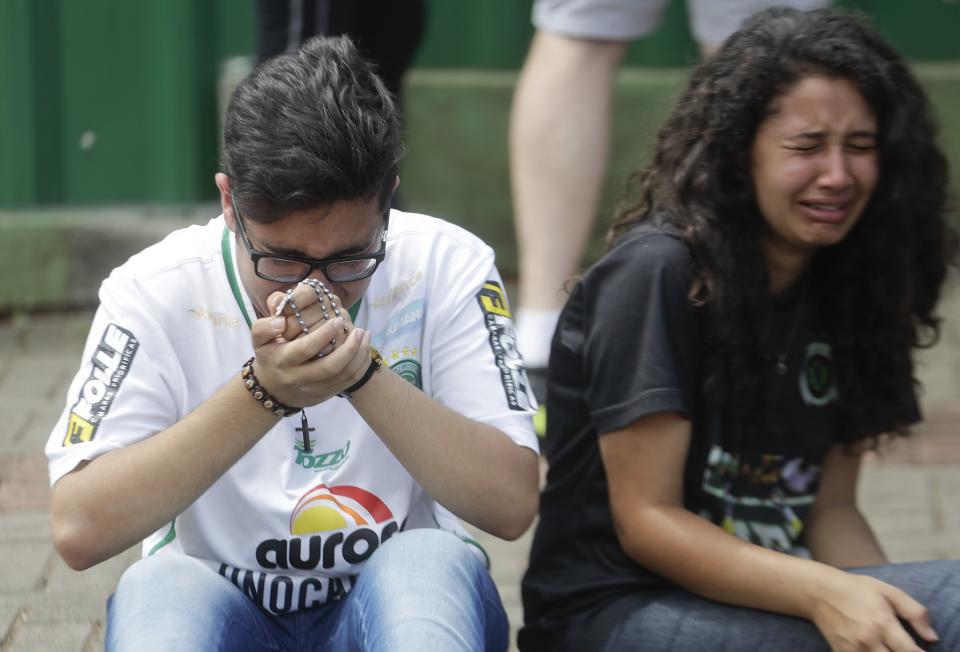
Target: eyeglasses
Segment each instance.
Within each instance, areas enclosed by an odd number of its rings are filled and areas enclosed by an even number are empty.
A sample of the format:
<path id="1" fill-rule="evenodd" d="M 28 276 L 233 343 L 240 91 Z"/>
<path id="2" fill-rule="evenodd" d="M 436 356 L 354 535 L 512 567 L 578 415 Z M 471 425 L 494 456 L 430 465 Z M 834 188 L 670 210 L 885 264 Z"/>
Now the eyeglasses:
<path id="1" fill-rule="evenodd" d="M 246 233 L 242 218 L 234 198 L 233 206 L 237 219 L 238 229 L 245 247 L 253 263 L 255 272 L 258 276 L 267 280 L 282 283 L 296 283 L 305 279 L 318 267 L 330 282 L 342 283 L 361 280 L 372 275 L 385 257 L 386 237 L 389 219 L 390 209 L 389 203 L 383 215 L 383 223 L 379 249 L 375 252 L 323 259 L 314 259 L 291 256 L 282 256 L 257 250 L 252 245 Z"/>

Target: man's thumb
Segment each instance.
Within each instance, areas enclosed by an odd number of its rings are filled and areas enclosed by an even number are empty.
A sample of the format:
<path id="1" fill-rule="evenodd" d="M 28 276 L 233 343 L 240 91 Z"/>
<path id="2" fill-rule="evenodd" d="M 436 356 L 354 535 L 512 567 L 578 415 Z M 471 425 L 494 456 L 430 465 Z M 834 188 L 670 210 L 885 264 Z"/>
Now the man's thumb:
<path id="1" fill-rule="evenodd" d="M 283 317 L 257 319 L 252 325 L 251 329 L 252 341 L 254 348 L 258 348 L 270 342 L 283 332 L 285 321 Z"/>

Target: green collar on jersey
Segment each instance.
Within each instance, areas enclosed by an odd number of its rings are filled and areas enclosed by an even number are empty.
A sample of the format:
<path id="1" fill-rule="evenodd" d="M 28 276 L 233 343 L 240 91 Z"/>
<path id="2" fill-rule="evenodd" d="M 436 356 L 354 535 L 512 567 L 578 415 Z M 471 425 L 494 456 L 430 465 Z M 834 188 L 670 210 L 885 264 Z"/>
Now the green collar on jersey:
<path id="1" fill-rule="evenodd" d="M 221 247 L 225 270 L 232 292 L 241 312 L 249 328 L 252 324 L 252 321 L 246 310 L 239 282 L 234 272 L 233 258 L 230 243 L 230 237 L 231 231 L 225 226 L 223 232 L 221 242 Z M 362 297 L 347 310 L 352 322 L 356 323 L 356 319 L 362 302 Z"/>

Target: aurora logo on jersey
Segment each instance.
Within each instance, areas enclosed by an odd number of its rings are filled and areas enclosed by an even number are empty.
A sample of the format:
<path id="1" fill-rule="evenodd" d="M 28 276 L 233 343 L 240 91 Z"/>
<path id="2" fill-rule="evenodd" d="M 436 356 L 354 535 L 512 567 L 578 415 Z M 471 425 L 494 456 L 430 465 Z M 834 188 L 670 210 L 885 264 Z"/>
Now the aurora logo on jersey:
<path id="1" fill-rule="evenodd" d="M 309 571 L 319 569 L 342 573 L 355 565 L 363 563 L 387 540 L 401 529 L 391 511 L 381 499 L 367 490 L 352 485 L 328 486 L 321 482 L 305 493 L 295 505 L 290 518 L 290 539 L 266 539 L 256 546 L 255 555 L 258 564 L 264 571 L 240 569 L 221 563 L 219 572 L 271 613 L 283 613 L 316 606 L 340 599 L 349 591 L 356 576 L 347 574 L 331 577 L 321 575 L 311 576 L 279 574 L 271 571 L 282 570 Z"/>
<path id="2" fill-rule="evenodd" d="M 316 485 L 304 494 L 295 506 L 290 519 L 290 534 L 299 535 L 325 531 L 338 530 L 354 526 L 364 526 L 373 523 L 382 524 L 393 519 L 392 512 L 380 498 L 368 491 L 357 486 L 345 485 L 329 487 L 323 483 Z"/>
<path id="3" fill-rule="evenodd" d="M 298 438 L 295 442 L 295 449 L 297 454 L 295 463 L 305 469 L 312 469 L 316 472 L 323 470 L 335 470 L 340 468 L 349 456 L 350 444 L 349 439 L 344 447 L 333 451 L 323 453 L 305 452 L 303 440 Z"/>
<path id="4" fill-rule="evenodd" d="M 107 327 L 91 359 L 92 367 L 90 374 L 82 386 L 77 400 L 70 412 L 63 446 L 68 446 L 92 440 L 101 421 L 108 413 L 138 349 L 139 343 L 132 333 L 110 322 Z"/>
<path id="5" fill-rule="evenodd" d="M 528 383 L 521 356 L 517 347 L 517 338 L 505 293 L 496 281 L 488 280 L 476 295 L 489 335 L 490 345 L 495 357 L 495 361 L 499 371 L 509 407 L 514 410 L 525 410 L 532 409 Z"/>

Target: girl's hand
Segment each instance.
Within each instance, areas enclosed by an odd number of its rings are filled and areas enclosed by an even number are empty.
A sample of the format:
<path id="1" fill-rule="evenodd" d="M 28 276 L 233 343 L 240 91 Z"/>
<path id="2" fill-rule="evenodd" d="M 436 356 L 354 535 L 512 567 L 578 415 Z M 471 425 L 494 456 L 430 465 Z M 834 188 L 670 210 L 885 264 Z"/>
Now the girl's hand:
<path id="1" fill-rule="evenodd" d="M 903 591 L 874 578 L 846 573 L 842 574 L 817 599 L 811 619 L 821 632 L 834 652 L 888 651 L 893 652 L 923 652 L 899 620 L 905 620 L 921 638 L 932 643 L 940 640 L 931 625 L 927 609 Z"/>

